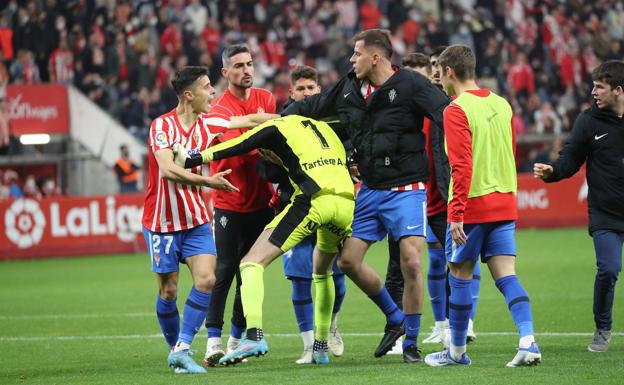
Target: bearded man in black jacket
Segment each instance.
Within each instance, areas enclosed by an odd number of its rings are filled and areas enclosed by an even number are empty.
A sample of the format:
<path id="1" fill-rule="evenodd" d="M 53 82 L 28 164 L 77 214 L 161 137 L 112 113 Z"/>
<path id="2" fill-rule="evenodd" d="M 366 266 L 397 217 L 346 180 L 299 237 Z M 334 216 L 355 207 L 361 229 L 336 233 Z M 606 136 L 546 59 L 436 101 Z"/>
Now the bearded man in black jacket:
<path id="1" fill-rule="evenodd" d="M 534 168 L 534 176 L 548 182 L 554 182 L 574 175 L 586 161 L 587 164 L 586 174 L 588 189 L 589 232 L 593 239 L 598 270 L 595 278 L 593 311 L 596 328 L 592 341 L 588 346 L 589 352 L 606 352 L 611 338 L 612 312 L 615 285 L 622 266 L 622 247 L 624 238 L 624 61 L 612 60 L 603 63 L 593 70 L 592 77 L 594 86 L 591 93 L 594 100 L 592 107 L 582 112 L 576 120 L 572 131 L 557 160 L 549 164 L 535 163 Z"/>
<path id="2" fill-rule="evenodd" d="M 281 115 L 296 114 L 318 119 L 330 116 L 337 116 L 346 129 L 355 151 L 354 157 L 363 183 L 357 196 L 352 236 L 346 240 L 339 259 L 339 266 L 375 303 L 386 315 L 385 334 L 375 352 L 376 358 L 385 355 L 402 334 L 406 334 L 403 357 L 406 362 L 418 362 L 422 360 L 416 342 L 418 336 L 423 298 L 423 282 L 421 262 L 426 234 L 426 202 L 424 184 L 429 178 L 428 163 L 425 151 L 425 138 L 422 132 L 423 118 L 428 117 L 438 129 L 442 130 L 442 113 L 449 101 L 447 96 L 422 75 L 409 70 L 393 67 L 390 61 L 393 53 L 389 31 L 371 28 L 354 36 L 355 47 L 351 60 L 353 70 L 335 85 L 322 93 L 291 104 Z M 371 244 L 384 238 L 387 234 L 400 241 L 401 267 L 404 278 L 403 313 L 389 295 L 376 272 L 362 258 Z"/>

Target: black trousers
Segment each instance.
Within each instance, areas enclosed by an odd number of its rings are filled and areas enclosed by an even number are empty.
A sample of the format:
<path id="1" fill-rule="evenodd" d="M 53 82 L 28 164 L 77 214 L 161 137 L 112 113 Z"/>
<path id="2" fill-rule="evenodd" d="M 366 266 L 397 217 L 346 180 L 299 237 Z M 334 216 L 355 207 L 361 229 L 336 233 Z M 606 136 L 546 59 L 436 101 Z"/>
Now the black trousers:
<path id="1" fill-rule="evenodd" d="M 241 213 L 220 209 L 214 209 L 214 224 L 213 228 L 217 253 L 217 262 L 215 272 L 216 280 L 206 319 L 206 328 L 223 328 L 224 311 L 229 291 L 234 277 L 236 277 L 236 289 L 231 322 L 236 325 L 243 328 L 246 326 L 240 294 L 241 281 L 239 267 L 240 262 L 250 249 L 267 224 L 272 220 L 274 214 L 272 209 L 268 208 L 249 213 Z"/>
<path id="2" fill-rule="evenodd" d="M 394 302 L 402 309 L 402 303 L 404 284 L 403 278 L 400 266 L 400 251 L 399 242 L 389 238 L 388 240 L 389 256 L 388 266 L 386 275 L 385 286 Z M 428 216 L 428 223 L 434 233 L 444 248 L 446 237 L 446 232 L 447 222 L 446 224 L 447 214 L 445 210 L 444 212 L 436 214 L 432 216 Z M 450 290 L 447 279 L 447 296 L 450 294 Z"/>

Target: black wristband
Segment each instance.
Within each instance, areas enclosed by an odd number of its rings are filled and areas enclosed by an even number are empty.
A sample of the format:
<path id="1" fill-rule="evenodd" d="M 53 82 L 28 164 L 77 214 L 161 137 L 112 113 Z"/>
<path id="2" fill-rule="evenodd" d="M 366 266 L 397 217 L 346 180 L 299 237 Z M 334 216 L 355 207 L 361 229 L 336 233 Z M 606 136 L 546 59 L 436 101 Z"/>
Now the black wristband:
<path id="1" fill-rule="evenodd" d="M 185 161 L 185 163 L 184 168 L 188 169 L 189 168 L 193 168 L 199 166 L 203 163 L 203 159 L 201 153 L 197 153 L 190 155 Z"/>

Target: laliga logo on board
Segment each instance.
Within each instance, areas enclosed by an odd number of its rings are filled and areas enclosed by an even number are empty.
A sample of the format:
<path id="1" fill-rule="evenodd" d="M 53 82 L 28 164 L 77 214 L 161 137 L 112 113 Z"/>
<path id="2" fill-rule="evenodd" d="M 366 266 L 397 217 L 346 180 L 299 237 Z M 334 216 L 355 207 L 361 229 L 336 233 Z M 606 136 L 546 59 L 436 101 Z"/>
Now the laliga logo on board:
<path id="1" fill-rule="evenodd" d="M 122 242 L 132 242 L 141 231 L 142 206 L 132 205 L 123 205 L 116 207 L 115 197 L 109 196 L 103 201 L 93 200 L 82 205 L 63 210 L 59 202 L 50 202 L 49 207 L 49 213 L 45 214 L 37 201 L 30 199 L 18 199 L 5 211 L 5 232 L 8 239 L 20 249 L 28 248 L 39 244 L 42 238 L 49 219 L 49 235 L 54 238 L 91 237 L 114 235 Z M 103 202 L 105 206 L 104 214 L 100 215 L 100 207 Z"/>
<path id="2" fill-rule="evenodd" d="M 31 199 L 18 199 L 5 211 L 5 231 L 7 238 L 21 249 L 28 248 L 39 243 L 42 237 L 44 229 L 46 225 L 46 219 L 37 202 Z"/>

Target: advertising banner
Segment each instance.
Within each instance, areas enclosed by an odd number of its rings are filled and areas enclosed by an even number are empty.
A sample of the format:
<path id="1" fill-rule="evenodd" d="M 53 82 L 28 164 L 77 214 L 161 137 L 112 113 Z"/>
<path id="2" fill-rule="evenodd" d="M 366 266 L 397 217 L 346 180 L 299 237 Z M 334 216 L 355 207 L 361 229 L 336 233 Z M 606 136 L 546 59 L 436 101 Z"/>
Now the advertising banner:
<path id="1" fill-rule="evenodd" d="M 530 228 L 559 227 L 582 227 L 588 225 L 587 200 L 587 185 L 584 172 L 581 171 L 572 177 L 555 183 L 545 183 L 541 180 L 535 178 L 530 174 L 518 174 L 518 227 Z"/>
<path id="2" fill-rule="evenodd" d="M 11 200 L 0 202 L 0 260 L 9 259 L 22 259 L 61 256 L 78 256 L 99 254 L 145 252 L 146 248 L 141 223 L 144 198 L 144 193 L 82 197 L 61 197 L 45 198 L 40 200 L 28 199 Z M 583 172 L 573 177 L 553 184 L 547 184 L 527 174 L 518 176 L 518 207 L 519 215 L 518 228 L 569 227 L 582 227 L 587 225 L 587 186 Z M 209 194 L 205 194 L 206 202 L 210 208 Z"/>
<path id="3" fill-rule="evenodd" d="M 69 118 L 67 88 L 61 85 L 49 84 L 39 84 L 37 85 L 8 85 L 6 105 L 10 124 L 10 132 L 16 136 L 24 134 L 67 134 L 69 130 Z"/>
<path id="4" fill-rule="evenodd" d="M 145 242 L 143 238 L 141 222 L 144 193 L 107 196 L 75 197 L 57 197 L 38 200 L 27 198 L 0 202 L 0 259 L 20 259 L 59 256 L 75 256 L 96 254 L 137 252 L 145 250 Z"/>

